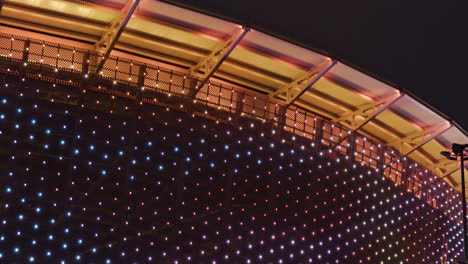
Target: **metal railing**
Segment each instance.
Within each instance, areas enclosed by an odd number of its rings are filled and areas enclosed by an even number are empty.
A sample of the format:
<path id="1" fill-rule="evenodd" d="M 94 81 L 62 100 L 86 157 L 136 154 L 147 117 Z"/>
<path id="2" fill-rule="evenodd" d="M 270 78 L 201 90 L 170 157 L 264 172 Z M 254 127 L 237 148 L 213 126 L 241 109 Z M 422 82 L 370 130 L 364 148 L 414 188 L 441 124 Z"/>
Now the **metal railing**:
<path id="1" fill-rule="evenodd" d="M 271 136 L 286 138 L 290 141 L 295 141 L 296 136 L 301 142 L 324 155 L 339 155 L 345 159 L 360 163 L 373 169 L 378 169 L 386 178 L 437 208 L 451 208 L 459 205 L 459 194 L 443 181 L 439 181 L 437 185 L 432 184 L 439 178 L 420 165 L 395 151 L 370 140 L 358 133 L 349 131 L 346 127 L 331 122 L 308 111 L 293 105 L 286 107 L 264 96 L 241 90 L 214 82 L 207 82 L 192 99 L 188 96 L 201 80 L 181 72 L 166 69 L 155 65 L 138 62 L 119 57 L 111 56 L 105 61 L 104 66 L 100 72 L 95 71 L 101 60 L 101 55 L 89 50 L 80 49 L 68 46 L 15 36 L 0 34 L 0 71 L 5 74 L 17 76 L 21 79 L 36 79 L 85 90 L 87 89 L 137 100 L 141 103 L 156 104 L 200 115 L 239 127 L 257 124 L 268 129 L 267 133 Z M 339 143 L 335 149 L 331 148 Z"/>

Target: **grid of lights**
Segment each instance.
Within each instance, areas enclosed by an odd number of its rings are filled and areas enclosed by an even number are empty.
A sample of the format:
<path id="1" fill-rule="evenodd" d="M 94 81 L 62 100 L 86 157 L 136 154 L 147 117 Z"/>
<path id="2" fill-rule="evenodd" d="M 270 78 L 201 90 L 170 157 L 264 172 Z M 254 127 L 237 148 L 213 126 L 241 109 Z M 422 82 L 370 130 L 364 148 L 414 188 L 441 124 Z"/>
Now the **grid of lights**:
<path id="1" fill-rule="evenodd" d="M 429 175 L 425 169 L 390 149 L 386 149 L 360 135 L 308 112 L 292 106 L 286 108 L 275 103 L 244 92 L 215 83 L 209 83 L 201 88 L 193 102 L 187 102 L 186 93 L 192 89 L 197 79 L 182 73 L 162 68 L 156 65 L 151 65 L 112 56 L 107 59 L 102 70 L 97 74 L 91 73 L 101 59 L 100 55 L 87 50 L 15 36 L 0 34 L 0 69 L 4 74 L 18 76 L 24 82 L 26 77 L 53 83 L 53 88 L 58 84 L 79 87 L 84 94 L 88 88 L 112 94 L 112 99 L 116 96 L 128 97 L 143 102 L 154 104 L 162 103 L 169 107 L 179 108 L 187 112 L 198 112 L 209 118 L 236 126 L 250 126 L 249 122 L 238 123 L 244 119 L 260 119 L 264 122 L 274 123 L 277 128 L 270 132 L 277 135 L 285 131 L 293 133 L 302 138 L 314 139 L 317 145 L 336 146 L 335 150 L 345 155 L 345 159 L 351 158 L 367 166 L 380 169 L 385 176 L 435 207 L 447 205 L 443 198 L 448 187 L 434 175 Z M 451 195 L 458 195 L 450 189 Z M 101 100 L 95 100 L 99 104 Z M 69 100 L 69 96 L 64 100 Z"/>
<path id="2" fill-rule="evenodd" d="M 322 151 L 321 146 L 290 144 L 289 140 L 270 137 L 272 131 L 258 131 L 254 121 L 248 127 L 234 127 L 166 108 L 137 104 L 131 100 L 117 98 L 108 103 L 97 94 L 86 93 L 89 102 L 78 104 L 59 102 L 52 94 L 47 102 L 31 95 L 44 93 L 37 81 L 21 80 L 21 85 L 3 83 L 0 105 L 0 141 L 3 149 L 1 171 L 0 259 L 7 263 L 138 263 L 142 262 L 163 263 L 445 263 L 459 256 L 462 249 L 459 213 L 453 213 L 451 217 L 402 189 L 375 169 L 327 151 Z M 450 201 L 453 197 L 447 197 L 446 204 L 458 204 Z M 53 89 L 68 89 L 54 85 Z"/>

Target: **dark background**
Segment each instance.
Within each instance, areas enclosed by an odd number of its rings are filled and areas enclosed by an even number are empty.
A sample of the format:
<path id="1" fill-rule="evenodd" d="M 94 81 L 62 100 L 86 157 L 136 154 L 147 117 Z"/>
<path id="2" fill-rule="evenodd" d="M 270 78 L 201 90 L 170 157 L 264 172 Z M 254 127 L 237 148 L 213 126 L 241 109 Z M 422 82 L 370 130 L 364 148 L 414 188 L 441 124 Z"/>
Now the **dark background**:
<path id="1" fill-rule="evenodd" d="M 468 9 L 463 1 L 426 1 L 400 0 L 384 1 L 380 0 L 368 1 L 335 1 L 291 0 L 287 1 L 267 0 L 174 0 L 168 2 L 176 2 L 233 19 L 247 25 L 273 33 L 312 48 L 319 49 L 391 82 L 422 99 L 467 129 L 468 125 L 468 88 L 464 79 L 468 74 L 468 68 L 466 62 L 468 58 Z"/>

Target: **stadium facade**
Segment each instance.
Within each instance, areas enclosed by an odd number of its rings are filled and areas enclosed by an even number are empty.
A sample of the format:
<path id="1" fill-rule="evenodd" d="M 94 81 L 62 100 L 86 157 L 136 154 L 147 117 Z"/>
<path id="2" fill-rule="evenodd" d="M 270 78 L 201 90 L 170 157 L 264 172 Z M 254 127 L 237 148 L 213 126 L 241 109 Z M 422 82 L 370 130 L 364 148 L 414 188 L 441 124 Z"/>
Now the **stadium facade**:
<path id="1" fill-rule="evenodd" d="M 0 113 L 1 171 L 0 259 L 6 263 L 389 263 L 452 263 L 463 251 L 461 218 L 460 169 L 456 161 L 445 160 L 439 153 L 450 149 L 452 142 L 467 143 L 467 133 L 455 123 L 408 92 L 323 52 L 310 49 L 257 29 L 172 3 L 153 1 L 49 1 L 7 0 L 0 3 L 0 49 L 1 91 Z"/>

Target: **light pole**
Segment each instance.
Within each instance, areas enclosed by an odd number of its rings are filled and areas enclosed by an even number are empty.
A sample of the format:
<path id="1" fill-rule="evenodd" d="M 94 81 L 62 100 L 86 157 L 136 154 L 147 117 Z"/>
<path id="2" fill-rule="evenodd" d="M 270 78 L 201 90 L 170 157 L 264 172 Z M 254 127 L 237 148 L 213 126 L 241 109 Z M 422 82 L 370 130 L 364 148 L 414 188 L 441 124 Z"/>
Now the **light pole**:
<path id="1" fill-rule="evenodd" d="M 467 223 L 467 218 L 466 197 L 465 182 L 464 167 L 464 163 L 465 157 L 464 152 L 467 147 L 468 149 L 468 144 L 458 144 L 454 143 L 452 146 L 452 152 L 445 151 L 440 153 L 451 160 L 456 160 L 460 159 L 461 176 L 462 202 L 463 222 L 462 220 L 463 226 L 463 243 L 464 245 L 463 258 L 459 260 L 459 264 L 468 264 L 468 245 L 467 232 L 468 228 Z"/>

